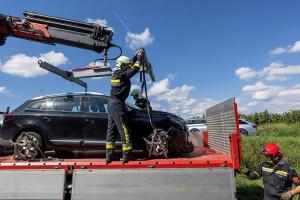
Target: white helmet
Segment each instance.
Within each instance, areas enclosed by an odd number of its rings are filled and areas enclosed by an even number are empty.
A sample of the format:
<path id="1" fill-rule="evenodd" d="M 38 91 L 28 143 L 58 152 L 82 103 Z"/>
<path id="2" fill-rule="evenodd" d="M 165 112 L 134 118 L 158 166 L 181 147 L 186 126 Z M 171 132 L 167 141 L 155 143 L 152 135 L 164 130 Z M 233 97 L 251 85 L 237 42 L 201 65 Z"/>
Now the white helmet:
<path id="1" fill-rule="evenodd" d="M 143 97 L 142 96 L 141 91 L 139 89 L 135 89 L 131 91 L 131 96 L 135 97 L 133 96 L 135 96 L 139 98 Z"/>
<path id="2" fill-rule="evenodd" d="M 122 66 L 122 64 L 131 64 L 132 62 L 128 57 L 124 56 L 120 56 L 116 61 L 116 67 L 118 67 L 118 68 Z"/>

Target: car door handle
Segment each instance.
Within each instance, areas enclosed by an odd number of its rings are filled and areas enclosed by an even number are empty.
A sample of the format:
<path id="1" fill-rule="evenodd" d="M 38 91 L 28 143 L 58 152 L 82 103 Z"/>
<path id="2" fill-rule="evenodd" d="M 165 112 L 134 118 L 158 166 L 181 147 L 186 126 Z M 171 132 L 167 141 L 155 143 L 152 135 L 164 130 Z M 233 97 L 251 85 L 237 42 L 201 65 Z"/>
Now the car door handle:
<path id="1" fill-rule="evenodd" d="M 51 118 L 47 117 L 42 117 L 42 119 L 47 121 L 51 121 Z"/>
<path id="2" fill-rule="evenodd" d="M 95 124 L 97 122 L 95 120 L 85 119 L 85 121 L 90 123 Z"/>

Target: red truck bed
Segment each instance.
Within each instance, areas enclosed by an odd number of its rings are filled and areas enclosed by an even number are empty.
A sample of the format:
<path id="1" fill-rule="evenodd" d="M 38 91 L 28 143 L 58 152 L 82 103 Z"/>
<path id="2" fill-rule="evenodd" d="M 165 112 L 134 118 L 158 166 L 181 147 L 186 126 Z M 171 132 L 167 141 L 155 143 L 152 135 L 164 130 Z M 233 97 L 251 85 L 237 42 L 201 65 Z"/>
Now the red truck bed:
<path id="1" fill-rule="evenodd" d="M 105 163 L 103 151 L 99 153 L 80 153 L 68 155 L 64 155 L 63 157 L 54 155 L 48 152 L 48 156 L 61 158 L 44 161 L 26 162 L 28 161 L 15 161 L 12 156 L 0 156 L 0 169 L 72 169 L 104 169 L 127 168 L 221 168 L 231 168 L 235 170 L 239 169 L 240 165 L 241 155 L 240 138 L 237 107 L 234 98 L 232 98 L 207 110 L 208 132 L 199 133 L 194 139 L 197 141 L 203 140 L 197 146 L 194 151 L 179 158 L 161 159 L 140 159 L 124 164 L 120 161 L 115 161 L 110 164 Z"/>
<path id="2" fill-rule="evenodd" d="M 73 155 L 63 159 L 55 159 L 44 161 L 26 162 L 28 161 L 15 161 L 12 155 L 0 157 L 0 170 L 5 169 L 67 169 L 102 169 L 125 168 L 213 168 L 226 167 L 233 168 L 233 165 L 231 156 L 207 147 L 202 148 L 196 148 L 192 153 L 188 154 L 183 157 L 179 158 L 161 159 L 137 159 L 136 161 L 132 161 L 124 165 L 121 161 L 115 161 L 110 164 L 106 164 L 103 156 L 103 152 L 97 153 L 84 154 L 83 156 L 84 158 L 79 158 Z M 82 157 L 81 153 L 80 157 Z"/>

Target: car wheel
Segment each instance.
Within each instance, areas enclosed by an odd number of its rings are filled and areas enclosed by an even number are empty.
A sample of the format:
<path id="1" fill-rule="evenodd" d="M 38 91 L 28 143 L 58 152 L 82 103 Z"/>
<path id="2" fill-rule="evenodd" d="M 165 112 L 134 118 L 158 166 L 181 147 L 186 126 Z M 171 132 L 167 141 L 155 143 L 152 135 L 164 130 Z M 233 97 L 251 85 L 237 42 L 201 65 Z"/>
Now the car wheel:
<path id="1" fill-rule="evenodd" d="M 162 129 L 156 129 L 153 133 L 149 134 L 150 135 L 146 138 L 144 138 L 144 139 L 146 143 L 147 153 L 148 151 L 148 157 L 150 157 L 154 156 L 155 157 L 159 157 L 163 156 L 166 158 L 168 158 L 170 151 L 170 147 L 169 142 L 170 144 L 170 139 L 168 133 Z"/>
<path id="2" fill-rule="evenodd" d="M 18 159 L 25 160 L 37 158 L 39 158 L 43 152 L 43 142 L 41 137 L 38 133 L 29 131 L 27 132 L 22 132 L 20 136 L 16 139 L 16 155 Z"/>
<path id="3" fill-rule="evenodd" d="M 243 136 L 248 136 L 248 132 L 244 129 L 240 129 L 240 135 Z"/>

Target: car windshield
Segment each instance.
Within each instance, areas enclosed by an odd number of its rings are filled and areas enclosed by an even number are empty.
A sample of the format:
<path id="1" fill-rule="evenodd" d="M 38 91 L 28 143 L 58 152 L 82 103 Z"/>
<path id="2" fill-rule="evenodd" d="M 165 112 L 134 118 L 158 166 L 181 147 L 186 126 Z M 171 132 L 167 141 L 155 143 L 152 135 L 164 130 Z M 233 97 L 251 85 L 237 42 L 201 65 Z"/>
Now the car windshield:
<path id="1" fill-rule="evenodd" d="M 239 124 L 248 124 L 248 122 L 243 120 L 239 120 Z"/>

